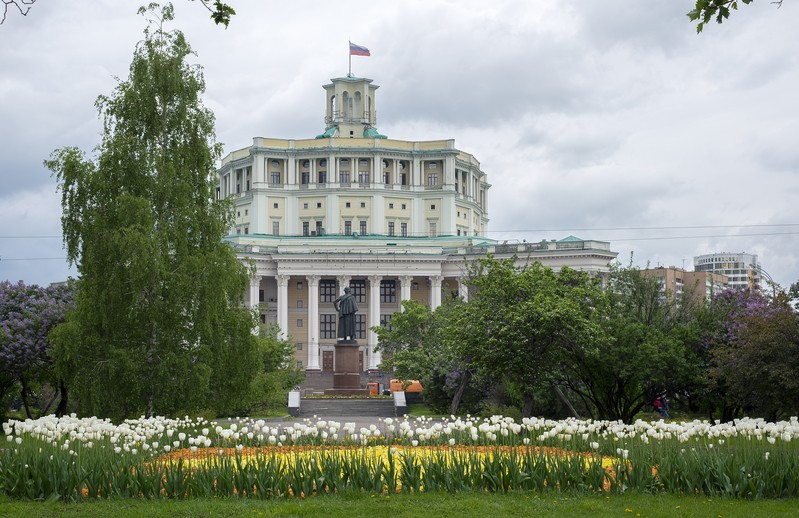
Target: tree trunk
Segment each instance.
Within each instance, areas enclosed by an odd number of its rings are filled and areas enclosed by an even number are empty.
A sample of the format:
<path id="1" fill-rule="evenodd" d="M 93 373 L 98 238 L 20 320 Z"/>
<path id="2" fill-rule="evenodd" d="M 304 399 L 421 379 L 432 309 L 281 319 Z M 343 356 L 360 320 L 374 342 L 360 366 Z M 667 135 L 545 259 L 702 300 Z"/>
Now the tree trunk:
<path id="1" fill-rule="evenodd" d="M 525 393 L 523 396 L 523 402 L 521 410 L 522 417 L 530 417 L 533 407 L 534 401 L 534 397 L 530 394 Z"/>
<path id="2" fill-rule="evenodd" d="M 561 402 L 566 405 L 570 412 L 572 416 L 578 419 L 582 419 L 570 401 L 565 395 L 557 384 L 552 383 L 552 387 L 556 395 Z"/>
<path id="3" fill-rule="evenodd" d="M 450 415 L 456 415 L 462 399 L 466 387 L 471 379 L 472 375 L 471 371 L 467 369 L 462 377 L 461 382 L 456 392 L 453 397 L 450 410 Z"/>
<path id="4" fill-rule="evenodd" d="M 61 397 L 58 405 L 55 411 L 56 417 L 61 417 L 65 415 L 67 411 L 68 399 L 68 390 L 62 377 L 59 381 L 59 389 Z"/>
<path id="5" fill-rule="evenodd" d="M 32 416 L 28 400 L 28 386 L 23 375 L 20 379 L 22 387 L 21 392 L 21 398 L 25 409 L 26 415 L 28 419 L 32 419 Z"/>

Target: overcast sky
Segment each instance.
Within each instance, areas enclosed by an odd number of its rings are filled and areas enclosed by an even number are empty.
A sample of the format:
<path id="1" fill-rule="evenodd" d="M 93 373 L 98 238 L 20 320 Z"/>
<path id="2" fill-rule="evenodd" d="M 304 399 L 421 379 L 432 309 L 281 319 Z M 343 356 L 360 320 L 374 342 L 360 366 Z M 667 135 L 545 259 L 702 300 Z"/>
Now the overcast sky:
<path id="1" fill-rule="evenodd" d="M 184 32 L 203 68 L 207 85 L 204 104 L 215 112 L 217 136 L 227 152 L 249 146 L 254 136 L 310 139 L 324 130 L 324 84 L 347 73 L 348 39 L 370 49 L 372 57 L 353 57 L 353 75 L 372 78 L 380 87 L 376 100 L 379 131 L 393 139 L 455 139 L 456 147 L 476 156 L 489 178 L 489 238 L 535 241 L 569 236 L 609 241 L 623 263 L 670 266 L 692 269 L 694 255 L 723 251 L 757 253 L 763 268 L 784 287 L 799 279 L 799 74 L 799 2 L 788 1 L 779 9 L 765 0 L 744 6 L 722 25 L 712 24 L 699 36 L 685 15 L 694 0 L 524 0 L 293 1 L 229 0 L 238 12 L 227 29 L 214 25 L 199 2 L 175 0 L 175 26 Z M 93 103 L 99 94 L 111 94 L 118 78 L 126 78 L 135 44 L 142 39 L 145 19 L 135 13 L 142 0 L 94 0 L 90 2 L 38 0 L 25 18 L 10 10 L 0 36 L 0 279 L 46 284 L 75 274 L 66 266 L 60 235 L 61 207 L 55 181 L 41 163 L 56 148 L 76 145 L 89 154 L 100 139 L 100 123 Z"/>

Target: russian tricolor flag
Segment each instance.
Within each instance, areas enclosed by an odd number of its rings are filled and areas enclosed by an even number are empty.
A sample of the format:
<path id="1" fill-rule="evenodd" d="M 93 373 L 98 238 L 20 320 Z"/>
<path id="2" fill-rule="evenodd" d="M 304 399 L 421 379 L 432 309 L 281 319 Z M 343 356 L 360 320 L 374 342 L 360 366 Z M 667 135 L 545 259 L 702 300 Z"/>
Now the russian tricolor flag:
<path id="1" fill-rule="evenodd" d="M 363 56 L 370 56 L 370 52 L 368 48 L 349 42 L 350 50 L 350 55 Z"/>

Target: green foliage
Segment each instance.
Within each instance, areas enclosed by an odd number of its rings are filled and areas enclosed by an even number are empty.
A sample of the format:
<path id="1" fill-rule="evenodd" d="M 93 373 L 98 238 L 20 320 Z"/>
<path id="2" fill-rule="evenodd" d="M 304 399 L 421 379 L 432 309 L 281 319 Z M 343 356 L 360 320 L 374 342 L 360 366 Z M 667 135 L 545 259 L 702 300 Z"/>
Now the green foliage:
<path id="1" fill-rule="evenodd" d="M 543 386 L 549 386 L 564 368 L 563 359 L 572 351 L 594 347 L 600 330 L 591 318 L 600 293 L 598 281 L 583 273 L 564 268 L 557 273 L 537 262 L 516 268 L 514 259 L 497 260 L 490 257 L 476 261 L 468 284 L 476 290 L 474 296 L 453 314 L 451 332 L 446 336 L 452 347 L 461 351 L 461 356 L 469 358 L 474 368 L 482 374 L 504 379 L 516 386 L 524 401 L 522 415 L 529 415 L 535 393 Z"/>
<path id="2" fill-rule="evenodd" d="M 56 150 L 46 164 L 58 179 L 63 208 L 62 227 L 69 261 L 78 266 L 77 308 L 55 335 L 55 363 L 72 389 L 82 413 L 118 417 L 155 413 L 171 415 L 207 407 L 221 408 L 229 401 L 244 397 L 260 367 L 257 339 L 250 333 L 256 324 L 254 315 L 239 306 L 249 274 L 222 240 L 233 216 L 228 202 L 216 200 L 213 173 L 222 148 L 215 141 L 213 115 L 201 103 L 204 82 L 200 68 L 185 61 L 193 52 L 180 31 L 165 31 L 164 24 L 172 19 L 172 6 L 168 5 L 158 13 L 135 50 L 128 79 L 119 83 L 111 97 L 99 96 L 97 106 L 105 125 L 96 160 L 89 160 L 75 147 Z"/>
<path id="3" fill-rule="evenodd" d="M 662 391 L 680 392 L 691 386 L 698 367 L 684 344 L 685 328 L 692 320 L 692 299 L 688 292 L 681 298 L 671 298 L 661 291 L 659 281 L 653 277 L 646 277 L 635 267 L 622 268 L 616 267 L 612 271 L 605 291 L 598 305 L 595 317 L 601 328 L 595 348 L 573 348 L 565 381 L 570 390 L 594 406 L 598 418 L 630 422 L 639 411 L 648 409 L 655 397 Z"/>
<path id="4" fill-rule="evenodd" d="M 691 21 L 699 21 L 697 25 L 697 33 L 701 33 L 705 25 L 714 19 L 719 24 L 729 17 L 731 10 L 737 10 L 739 2 L 743 4 L 749 4 L 754 0 L 696 0 L 695 8 L 686 14 Z M 781 4 L 781 1 L 775 3 Z"/>

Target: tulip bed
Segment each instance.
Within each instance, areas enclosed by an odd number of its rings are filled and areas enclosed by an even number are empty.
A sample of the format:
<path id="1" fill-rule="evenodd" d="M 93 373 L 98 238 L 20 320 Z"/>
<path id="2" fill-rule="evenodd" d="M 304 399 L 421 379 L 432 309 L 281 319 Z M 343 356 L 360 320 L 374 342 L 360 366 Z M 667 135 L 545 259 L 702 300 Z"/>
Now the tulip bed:
<path id="1" fill-rule="evenodd" d="M 143 418 L 114 424 L 106 420 L 70 417 L 4 422 L 5 442 L 0 448 L 0 494 L 19 499 L 72 501 L 101 498 L 195 498 L 199 497 L 304 498 L 355 491 L 375 494 L 476 491 L 499 492 L 519 491 L 608 493 L 617 494 L 629 491 L 748 498 L 799 497 L 799 424 L 796 419 L 774 423 L 744 418 L 731 423 L 638 421 L 631 425 L 605 421 L 525 419 L 520 423 L 504 417 L 396 420 L 387 418 L 379 424 L 359 429 L 352 423 L 307 420 L 276 428 L 266 421 L 245 419 L 225 425 L 198 419 Z"/>

